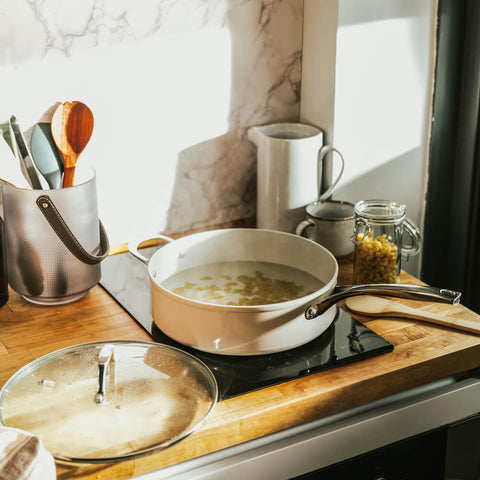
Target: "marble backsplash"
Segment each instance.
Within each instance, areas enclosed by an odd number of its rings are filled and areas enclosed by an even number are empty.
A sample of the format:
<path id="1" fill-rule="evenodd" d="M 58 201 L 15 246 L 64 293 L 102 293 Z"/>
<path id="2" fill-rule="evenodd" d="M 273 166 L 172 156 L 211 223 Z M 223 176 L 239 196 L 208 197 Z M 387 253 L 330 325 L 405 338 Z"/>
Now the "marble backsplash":
<path id="1" fill-rule="evenodd" d="M 119 243 L 152 232 L 178 232 L 253 216 L 255 212 L 256 182 L 256 150 L 245 135 L 248 126 L 277 121 L 298 121 L 301 71 L 303 0 L 114 0 L 0 0 L 0 96 L 1 122 L 14 113 L 25 131 L 58 101 L 80 100 L 88 104 L 95 115 L 95 134 L 78 162 L 91 164 L 96 169 L 99 211 L 112 243 Z"/>

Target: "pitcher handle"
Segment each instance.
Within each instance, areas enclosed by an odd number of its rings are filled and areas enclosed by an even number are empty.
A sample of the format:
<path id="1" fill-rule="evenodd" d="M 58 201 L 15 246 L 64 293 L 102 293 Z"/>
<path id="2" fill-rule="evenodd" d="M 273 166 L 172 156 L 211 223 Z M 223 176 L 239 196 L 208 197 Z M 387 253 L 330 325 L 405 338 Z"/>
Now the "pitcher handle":
<path id="1" fill-rule="evenodd" d="M 318 201 L 322 202 L 328 199 L 337 185 L 342 175 L 344 170 L 344 166 L 345 162 L 343 157 L 339 150 L 334 147 L 330 145 L 325 145 L 320 149 L 318 154 L 317 169 L 317 175 L 320 170 L 320 166 L 324 158 L 327 154 L 331 152 L 335 152 L 339 155 L 341 162 L 341 168 L 339 174 L 335 180 L 325 192 L 320 194 L 320 187 L 321 189 L 320 181 L 320 177 L 319 175 L 318 190 L 319 194 Z"/>

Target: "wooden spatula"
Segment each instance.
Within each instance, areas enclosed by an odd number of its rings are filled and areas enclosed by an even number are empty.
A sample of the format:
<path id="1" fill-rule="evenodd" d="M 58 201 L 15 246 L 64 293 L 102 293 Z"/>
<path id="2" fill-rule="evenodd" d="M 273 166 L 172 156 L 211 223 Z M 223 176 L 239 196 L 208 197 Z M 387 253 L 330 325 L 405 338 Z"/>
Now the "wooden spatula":
<path id="1" fill-rule="evenodd" d="M 371 316 L 393 317 L 406 318 L 424 321 L 465 331 L 472 333 L 480 334 L 480 322 L 478 323 L 467 320 L 459 319 L 440 314 L 433 313 L 407 306 L 399 302 L 380 297 L 369 295 L 362 295 L 360 296 L 350 297 L 345 300 L 345 304 L 349 310 L 355 313 Z"/>

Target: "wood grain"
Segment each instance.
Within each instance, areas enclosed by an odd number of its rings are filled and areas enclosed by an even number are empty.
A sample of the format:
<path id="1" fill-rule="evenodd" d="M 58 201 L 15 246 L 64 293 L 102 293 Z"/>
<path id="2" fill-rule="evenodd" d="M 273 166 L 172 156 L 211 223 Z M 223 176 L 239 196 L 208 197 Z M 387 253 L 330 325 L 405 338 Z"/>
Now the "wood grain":
<path id="1" fill-rule="evenodd" d="M 480 336 L 408 319 L 369 318 L 360 315 L 358 318 L 394 345 L 393 352 L 350 365 L 319 373 L 245 395 L 219 402 L 201 429 L 180 443 L 160 453 L 113 465 L 57 465 L 58 479 L 126 479 L 221 449 L 328 415 L 416 386 L 450 375 L 480 366 Z M 57 349 L 83 342 L 119 339 L 151 340 L 150 336 L 98 285 L 82 299 L 69 305 L 54 307 L 45 307 L 28 304 L 17 294 L 10 290 L 10 300 L 0 311 L 0 386 L 16 371 L 32 360 Z M 406 305 L 415 305 L 427 311 L 478 321 L 479 316 L 463 307 L 402 300 Z M 339 284 L 351 283 L 352 264 L 347 260 L 340 263 Z M 402 283 L 419 283 L 416 279 L 402 272 Z"/>
<path id="2" fill-rule="evenodd" d="M 419 320 L 436 324 L 477 334 L 480 334 L 480 322 L 476 322 L 437 313 L 427 311 L 416 307 L 412 307 L 390 299 L 378 296 L 370 295 L 363 295 L 347 298 L 344 303 L 348 310 L 353 313 L 376 317 L 389 317 Z"/>

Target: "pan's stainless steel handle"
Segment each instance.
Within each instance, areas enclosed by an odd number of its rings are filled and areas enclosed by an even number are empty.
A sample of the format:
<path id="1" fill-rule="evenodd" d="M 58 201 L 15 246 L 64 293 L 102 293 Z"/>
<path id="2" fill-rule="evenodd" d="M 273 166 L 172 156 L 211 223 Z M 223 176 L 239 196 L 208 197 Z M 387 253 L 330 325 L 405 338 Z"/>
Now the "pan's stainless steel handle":
<path id="1" fill-rule="evenodd" d="M 336 286 L 332 294 L 316 304 L 309 306 L 305 312 L 305 316 L 308 320 L 313 319 L 322 314 L 335 304 L 340 301 L 348 297 L 369 294 L 374 294 L 418 300 L 429 300 L 434 302 L 445 303 L 456 305 L 460 302 L 461 293 L 447 289 L 421 285 L 399 284 L 366 284 L 362 285 Z"/>
<path id="2" fill-rule="evenodd" d="M 167 236 L 160 234 L 153 234 L 145 238 L 138 240 L 134 240 L 129 243 L 128 244 L 127 248 L 130 254 L 131 254 L 146 265 L 148 266 L 149 262 L 149 259 L 143 255 L 138 250 L 141 244 L 151 240 L 160 240 L 166 243 L 169 243 L 174 241 L 173 239 Z"/>

